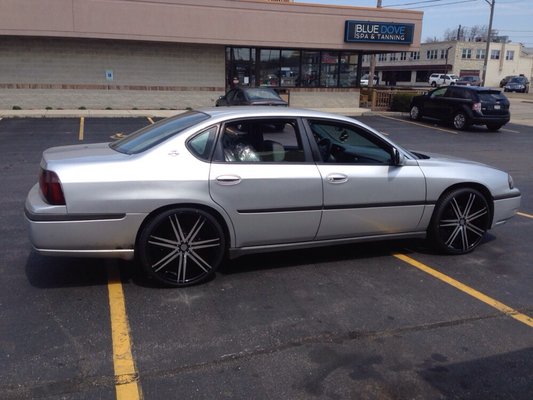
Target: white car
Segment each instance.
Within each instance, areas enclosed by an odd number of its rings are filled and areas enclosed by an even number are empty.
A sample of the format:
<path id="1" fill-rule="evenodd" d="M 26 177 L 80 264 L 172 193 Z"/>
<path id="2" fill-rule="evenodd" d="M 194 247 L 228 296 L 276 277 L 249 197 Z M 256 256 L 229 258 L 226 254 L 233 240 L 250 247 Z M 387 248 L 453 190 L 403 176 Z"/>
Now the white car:
<path id="1" fill-rule="evenodd" d="M 28 194 L 25 211 L 30 227 L 31 242 L 38 252 L 46 255 L 67 256 L 136 258 L 147 273 L 160 283 L 172 286 L 186 286 L 210 279 L 226 256 L 375 240 L 429 237 L 440 252 L 463 255 L 481 244 L 487 230 L 503 223 L 515 214 L 522 197 L 508 173 L 478 163 L 407 151 L 366 125 L 347 117 L 287 107 L 252 107 L 222 107 L 192 111 L 158 122 L 112 143 L 88 144 L 50 148 L 43 153 L 39 181 Z"/>
<path id="2" fill-rule="evenodd" d="M 368 86 L 369 82 L 369 74 L 365 74 L 361 77 L 360 81 L 360 85 L 363 86 Z M 374 79 L 374 85 L 377 85 L 378 79 L 378 78 L 375 74 Z"/>
<path id="3" fill-rule="evenodd" d="M 453 74 L 443 74 L 435 73 L 430 76 L 428 83 L 433 87 L 435 87 L 443 85 L 455 85 L 459 77 Z"/>

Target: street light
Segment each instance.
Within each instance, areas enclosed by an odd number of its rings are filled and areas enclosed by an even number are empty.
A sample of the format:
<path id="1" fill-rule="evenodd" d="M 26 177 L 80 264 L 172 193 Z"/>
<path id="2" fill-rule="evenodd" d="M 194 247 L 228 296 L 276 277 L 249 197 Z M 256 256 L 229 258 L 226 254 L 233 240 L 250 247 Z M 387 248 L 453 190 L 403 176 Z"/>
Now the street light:
<path id="1" fill-rule="evenodd" d="M 445 75 L 449 74 L 448 73 L 448 60 L 449 50 L 453 48 L 453 46 L 449 46 L 446 50 L 445 57 Z"/>
<path id="2" fill-rule="evenodd" d="M 490 12 L 489 25 L 488 29 L 486 46 L 484 62 L 483 66 L 482 79 L 482 83 L 484 87 L 486 84 L 486 79 L 488 64 L 488 60 L 489 56 L 490 46 L 492 30 L 493 17 L 495 4 L 495 0 L 485 0 L 490 7 L 491 7 Z"/>
<path id="3" fill-rule="evenodd" d="M 375 69 L 376 61 L 376 56 L 374 52 L 371 56 L 370 61 L 370 67 L 368 85 L 369 89 L 373 88 L 374 80 Z M 382 0 L 377 0 L 377 3 L 376 7 L 381 9 L 382 5 Z"/>

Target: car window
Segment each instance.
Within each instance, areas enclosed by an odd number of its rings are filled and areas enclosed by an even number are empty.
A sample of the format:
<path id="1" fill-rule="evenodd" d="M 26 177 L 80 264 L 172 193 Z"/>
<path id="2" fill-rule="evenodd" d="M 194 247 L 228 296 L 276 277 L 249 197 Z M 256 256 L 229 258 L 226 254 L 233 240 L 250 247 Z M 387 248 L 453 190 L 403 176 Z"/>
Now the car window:
<path id="1" fill-rule="evenodd" d="M 191 111 L 174 117 L 165 119 L 155 124 L 146 127 L 110 144 L 111 148 L 119 152 L 127 154 L 137 154 L 145 151 L 161 143 L 200 122 L 204 121 L 210 118 L 207 114 L 195 111 Z"/>
<path id="2" fill-rule="evenodd" d="M 218 127 L 214 126 L 196 135 L 188 141 L 187 146 L 192 153 L 199 158 L 206 161 L 210 158 L 214 143 L 215 143 L 216 135 Z"/>
<path id="3" fill-rule="evenodd" d="M 492 103 L 497 102 L 495 101 L 506 102 L 506 97 L 500 92 L 495 90 L 493 91 L 478 92 L 478 95 L 481 102 L 485 102 Z"/>
<path id="4" fill-rule="evenodd" d="M 453 86 L 449 86 L 451 87 L 448 87 L 446 92 L 445 97 L 449 98 L 462 99 L 472 99 L 472 97 L 470 91 L 459 87 Z"/>
<path id="5" fill-rule="evenodd" d="M 249 89 L 246 91 L 247 95 L 250 100 L 269 99 L 271 99 L 280 100 L 280 96 L 274 91 L 271 89 L 262 88 L 259 88 L 255 89 Z"/>
<path id="6" fill-rule="evenodd" d="M 321 157 L 323 161 L 328 163 L 351 164 L 390 164 L 392 160 L 390 146 L 384 143 L 377 137 L 362 128 L 352 125 L 340 122 L 332 121 L 310 120 L 309 125 L 317 145 Z"/>
<path id="7" fill-rule="evenodd" d="M 444 95 L 447 89 L 448 88 L 444 87 L 435 90 L 430 93 L 430 96 L 431 98 L 440 97 Z"/>
<path id="8" fill-rule="evenodd" d="M 306 161 L 301 138 L 296 119 L 275 119 L 260 119 L 232 121 L 223 127 L 221 138 L 219 142 L 220 151 L 218 151 L 217 161 L 234 162 L 271 163 L 300 162 Z"/>

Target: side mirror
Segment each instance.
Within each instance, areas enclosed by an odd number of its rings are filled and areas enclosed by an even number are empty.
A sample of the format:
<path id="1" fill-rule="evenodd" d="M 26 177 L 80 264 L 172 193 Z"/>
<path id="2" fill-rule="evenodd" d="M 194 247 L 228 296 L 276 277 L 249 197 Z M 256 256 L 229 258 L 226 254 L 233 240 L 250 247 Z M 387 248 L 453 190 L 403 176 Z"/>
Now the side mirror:
<path id="1" fill-rule="evenodd" d="M 392 151 L 392 159 L 393 165 L 398 166 L 404 165 L 405 161 L 405 157 L 397 148 L 393 148 Z"/>

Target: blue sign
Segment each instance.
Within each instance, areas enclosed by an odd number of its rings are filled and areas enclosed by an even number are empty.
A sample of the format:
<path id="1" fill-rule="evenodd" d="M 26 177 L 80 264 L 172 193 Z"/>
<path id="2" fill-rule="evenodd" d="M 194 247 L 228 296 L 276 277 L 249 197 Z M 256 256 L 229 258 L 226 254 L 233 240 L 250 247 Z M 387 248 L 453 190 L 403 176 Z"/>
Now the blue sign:
<path id="1" fill-rule="evenodd" d="M 347 20 L 345 26 L 345 42 L 356 42 L 379 43 L 412 44 L 414 31 L 414 24 L 385 23 L 381 22 L 359 21 Z"/>

